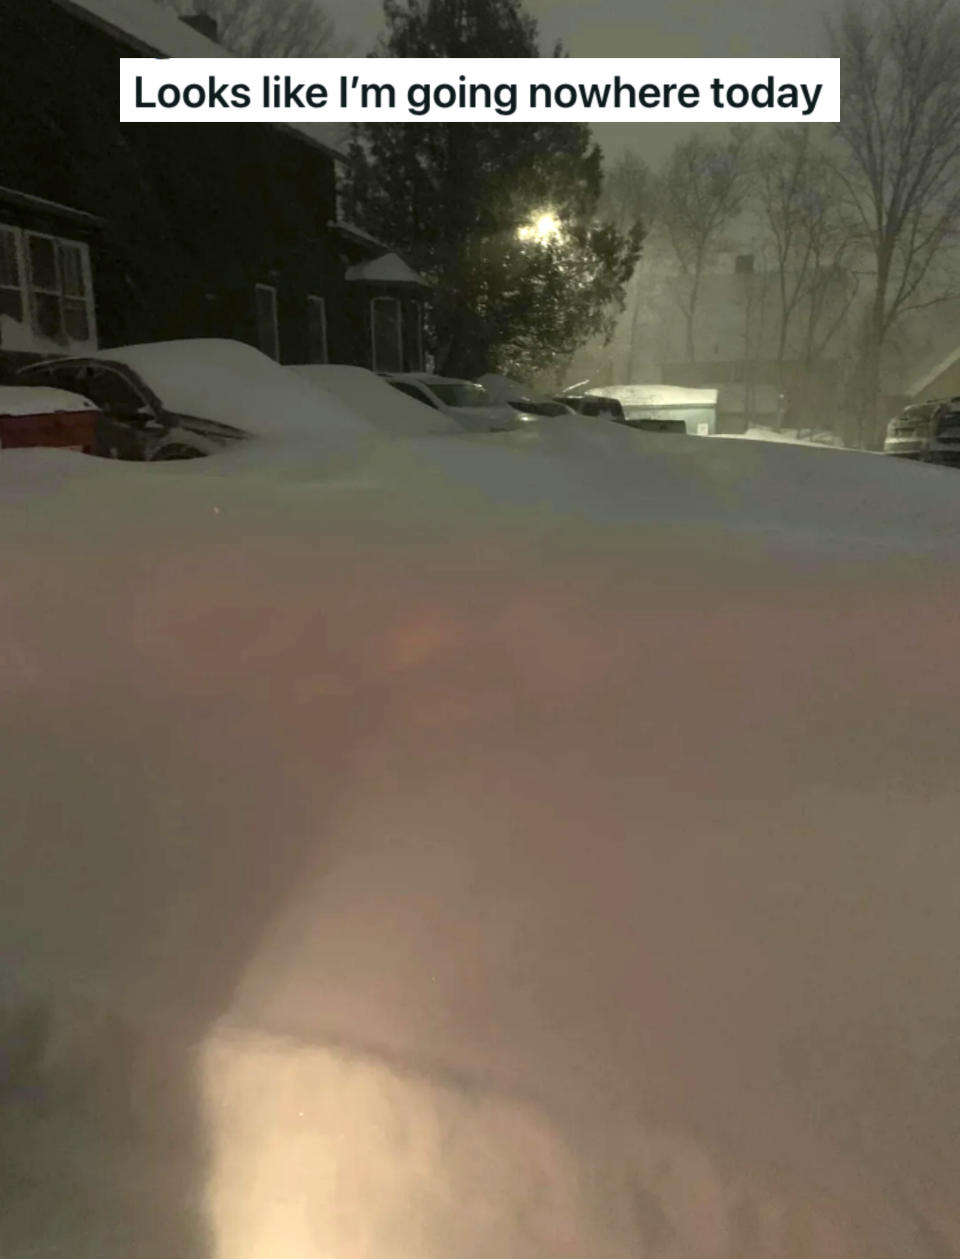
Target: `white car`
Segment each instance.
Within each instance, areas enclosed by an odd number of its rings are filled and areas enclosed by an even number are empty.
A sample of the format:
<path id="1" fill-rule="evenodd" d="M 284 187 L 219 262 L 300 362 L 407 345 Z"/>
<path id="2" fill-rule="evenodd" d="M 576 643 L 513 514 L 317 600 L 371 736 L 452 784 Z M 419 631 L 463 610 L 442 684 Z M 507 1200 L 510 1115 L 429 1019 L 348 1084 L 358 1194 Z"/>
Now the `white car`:
<path id="1" fill-rule="evenodd" d="M 445 414 L 456 421 L 464 430 L 472 432 L 501 432 L 519 428 L 524 423 L 519 414 L 509 405 L 495 401 L 482 385 L 469 381 L 424 373 L 386 374 L 385 379 L 394 389 Z"/>

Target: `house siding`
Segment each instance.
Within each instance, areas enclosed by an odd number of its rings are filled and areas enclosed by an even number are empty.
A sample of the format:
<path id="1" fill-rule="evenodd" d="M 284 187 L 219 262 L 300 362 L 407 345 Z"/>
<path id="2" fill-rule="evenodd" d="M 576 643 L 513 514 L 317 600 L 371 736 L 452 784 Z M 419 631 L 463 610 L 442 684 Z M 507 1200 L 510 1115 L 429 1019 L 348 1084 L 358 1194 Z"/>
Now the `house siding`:
<path id="1" fill-rule="evenodd" d="M 118 119 L 118 59 L 136 51 L 100 26 L 50 0 L 31 0 L 30 5 L 0 5 L 0 115 L 3 119 L 1 185 L 97 214 L 103 225 L 68 231 L 63 221 L 56 229 L 90 244 L 99 337 L 101 347 L 171 338 L 221 336 L 257 344 L 255 286 L 259 283 L 276 287 L 281 362 L 306 362 L 309 356 L 307 295 L 326 298 L 329 361 L 369 364 L 369 334 L 365 304 L 344 280 L 345 267 L 371 254 L 345 242 L 327 226 L 336 214 L 335 158 L 296 133 L 266 124 L 121 124 Z M 38 214 L 21 208 L 17 223 L 36 228 Z M 0 221 L 13 221 L 0 205 Z"/>

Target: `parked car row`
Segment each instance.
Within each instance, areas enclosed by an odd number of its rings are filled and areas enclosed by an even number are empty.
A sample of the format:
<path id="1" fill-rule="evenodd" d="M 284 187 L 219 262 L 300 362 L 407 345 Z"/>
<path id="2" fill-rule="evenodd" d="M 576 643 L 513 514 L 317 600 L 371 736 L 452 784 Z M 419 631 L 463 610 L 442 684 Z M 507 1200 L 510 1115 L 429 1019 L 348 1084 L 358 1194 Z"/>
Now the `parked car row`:
<path id="1" fill-rule="evenodd" d="M 43 359 L 18 369 L 11 386 L 0 390 L 0 445 L 67 446 L 106 458 L 150 462 L 200 458 L 297 420 L 301 430 L 331 424 L 330 399 L 335 399 L 341 423 L 345 409 L 362 423 L 394 435 L 505 433 L 560 416 L 584 415 L 626 421 L 618 400 L 587 394 L 541 396 L 504 377 L 488 376 L 475 382 L 428 373 L 376 374 L 355 366 L 297 365 L 282 367 L 250 346 L 219 340 L 189 340 L 115 348 L 83 357 Z"/>
<path id="2" fill-rule="evenodd" d="M 474 382 L 430 373 L 376 374 L 358 366 L 298 365 L 283 367 L 250 346 L 222 340 L 188 340 L 109 349 L 85 357 L 45 359 L 20 368 L 0 390 L 0 447 L 53 446 L 115 459 L 152 462 L 200 458 L 249 439 L 296 427 L 300 433 L 355 423 L 393 436 L 505 433 L 566 416 L 582 416 L 651 431 L 701 434 L 713 431 L 710 405 L 716 392 L 668 387 L 606 386 L 587 393 L 581 386 L 560 394 L 540 394 L 504 376 L 487 375 Z M 960 466 L 960 397 L 908 406 L 888 425 L 884 453 L 914 460 Z"/>

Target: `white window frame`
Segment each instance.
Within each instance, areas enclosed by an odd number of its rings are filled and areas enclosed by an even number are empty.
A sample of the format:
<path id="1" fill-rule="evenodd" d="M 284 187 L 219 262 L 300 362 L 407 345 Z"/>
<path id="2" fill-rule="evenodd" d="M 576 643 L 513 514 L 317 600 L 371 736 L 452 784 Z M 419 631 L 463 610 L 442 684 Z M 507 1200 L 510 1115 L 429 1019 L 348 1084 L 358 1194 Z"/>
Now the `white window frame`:
<path id="1" fill-rule="evenodd" d="M 312 345 L 308 346 L 310 361 L 325 364 L 329 363 L 328 329 L 327 322 L 326 301 L 324 297 L 316 294 L 308 294 L 307 298 L 308 326 L 307 324 L 308 341 L 310 337 L 310 323 L 313 311 L 319 309 L 321 318 L 322 336 L 322 358 L 318 360 L 312 356 L 313 352 Z"/>
<path id="2" fill-rule="evenodd" d="M 371 362 L 373 371 L 379 371 L 376 350 L 376 334 L 375 307 L 378 302 L 391 302 L 397 307 L 397 321 L 398 355 L 399 367 L 386 369 L 391 370 L 403 371 L 404 358 L 403 347 L 403 307 L 400 299 L 386 294 L 382 294 L 372 298 L 370 302 L 370 320 Z"/>
<path id="3" fill-rule="evenodd" d="M 425 370 L 424 349 L 424 307 L 422 301 L 416 300 L 410 303 L 415 312 L 416 344 L 416 353 L 417 357 L 416 370 L 421 371 Z"/>
<path id="4" fill-rule="evenodd" d="M 11 234 L 13 238 L 18 271 L 22 318 L 20 322 L 37 338 L 45 337 L 37 323 L 35 309 L 35 297 L 37 293 L 58 297 L 60 312 L 60 333 L 64 344 L 73 348 L 97 348 L 98 340 L 94 290 L 89 248 L 87 242 L 0 222 L 0 231 Z M 66 297 L 63 290 L 60 251 L 64 248 L 76 249 L 79 254 L 83 288 L 82 295 L 71 295 L 74 300 L 83 300 L 87 324 L 87 338 L 82 340 L 71 338 L 67 335 L 64 317 L 64 304 Z M 57 273 L 58 289 L 39 289 L 34 285 L 29 244 L 31 238 L 49 240 L 54 246 Z M 12 286 L 4 287 L 12 292 Z"/>
<path id="5" fill-rule="evenodd" d="M 255 312 L 258 349 L 279 363 L 280 351 L 279 325 L 278 316 L 277 290 L 276 286 L 262 283 L 255 283 Z M 272 326 L 273 352 L 265 348 L 261 339 L 259 296 L 261 292 L 269 294 Z"/>
<path id="6" fill-rule="evenodd" d="M 16 291 L 20 300 L 21 315 L 19 321 L 30 327 L 30 308 L 23 245 L 22 230 L 12 225 L 0 223 L 0 233 L 8 235 L 12 240 L 14 257 L 17 274 L 17 286 L 3 284 L 3 291 L 12 292 Z"/>

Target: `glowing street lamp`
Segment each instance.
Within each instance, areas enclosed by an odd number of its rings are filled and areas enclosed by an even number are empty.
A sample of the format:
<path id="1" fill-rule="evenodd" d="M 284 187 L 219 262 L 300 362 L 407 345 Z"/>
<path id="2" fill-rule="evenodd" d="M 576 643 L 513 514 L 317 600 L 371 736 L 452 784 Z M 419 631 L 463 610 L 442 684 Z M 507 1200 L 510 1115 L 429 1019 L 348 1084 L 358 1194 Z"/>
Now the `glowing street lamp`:
<path id="1" fill-rule="evenodd" d="M 560 235 L 561 229 L 561 223 L 552 212 L 544 211 L 517 229 L 517 237 L 521 240 L 529 240 L 537 243 L 544 244 Z"/>

